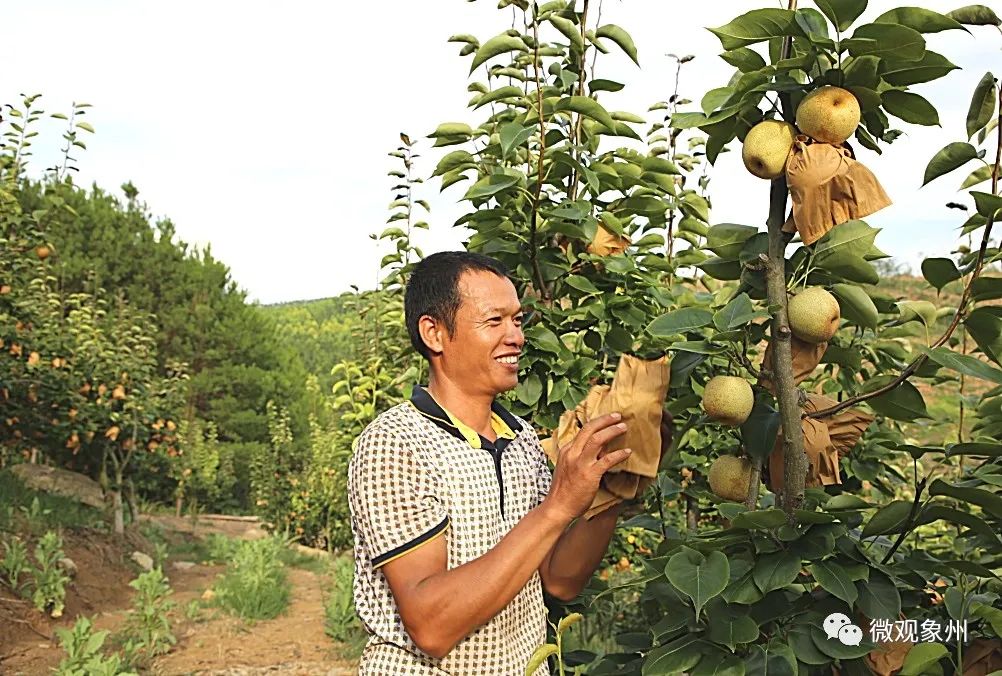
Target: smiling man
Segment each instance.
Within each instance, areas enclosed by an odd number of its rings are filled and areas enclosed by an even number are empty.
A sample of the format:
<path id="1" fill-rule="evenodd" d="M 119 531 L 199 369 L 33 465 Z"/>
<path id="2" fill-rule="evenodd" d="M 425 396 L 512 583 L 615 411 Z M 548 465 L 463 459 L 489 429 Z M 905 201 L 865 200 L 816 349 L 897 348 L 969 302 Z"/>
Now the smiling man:
<path id="1" fill-rule="evenodd" d="M 414 268 L 405 293 L 405 319 L 413 347 L 429 361 L 429 385 L 415 387 L 410 400 L 381 414 L 360 434 L 350 463 L 348 483 L 356 568 L 354 604 L 369 636 L 358 672 L 370 676 L 442 675 L 522 675 L 535 647 L 546 640 L 546 615 L 542 590 L 562 600 L 572 600 L 588 581 L 607 550 L 620 510 L 614 507 L 590 520 L 578 519 L 593 502 L 603 473 L 629 456 L 629 448 L 605 453 L 605 444 L 626 430 L 618 412 L 588 422 L 574 441 L 562 448 L 552 475 L 536 434 L 528 423 L 505 410 L 495 397 L 517 386 L 518 359 L 524 345 L 521 308 L 516 290 L 499 261 L 475 253 L 445 252 L 427 257 Z M 536 674 L 549 674 L 545 663 Z"/>

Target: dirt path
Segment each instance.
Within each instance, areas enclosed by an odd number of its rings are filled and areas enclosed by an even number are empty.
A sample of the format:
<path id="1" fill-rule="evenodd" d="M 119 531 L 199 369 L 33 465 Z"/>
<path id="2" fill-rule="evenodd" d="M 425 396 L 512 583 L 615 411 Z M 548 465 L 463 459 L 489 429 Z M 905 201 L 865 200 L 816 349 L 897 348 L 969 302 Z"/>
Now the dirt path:
<path id="1" fill-rule="evenodd" d="M 324 600 L 330 578 L 301 568 L 288 568 L 292 597 L 286 612 L 273 620 L 246 623 L 211 607 L 203 607 L 194 618 L 187 617 L 186 609 L 192 601 L 199 599 L 225 567 L 216 565 L 197 565 L 180 568 L 168 563 L 167 572 L 176 606 L 172 614 L 172 628 L 178 642 L 171 651 L 154 662 L 148 673 L 166 676 L 194 674 L 244 676 L 261 674 L 314 675 L 333 676 L 356 673 L 355 663 L 341 657 L 341 649 L 324 632 Z M 64 656 L 57 639 L 47 642 L 40 634 L 4 647 L 4 654 L 0 656 L 0 674 L 31 676 L 49 674 Z M 128 610 L 128 597 L 120 594 L 82 613 L 92 618 L 97 628 L 114 631 L 120 627 Z M 208 533 L 224 531 L 231 537 L 254 537 L 255 524 L 215 524 L 210 521 L 204 527 Z M 186 526 L 157 517 L 156 521 L 169 528 Z M 72 626 L 72 617 L 58 626 Z M 205 535 L 200 524 L 197 535 Z"/>

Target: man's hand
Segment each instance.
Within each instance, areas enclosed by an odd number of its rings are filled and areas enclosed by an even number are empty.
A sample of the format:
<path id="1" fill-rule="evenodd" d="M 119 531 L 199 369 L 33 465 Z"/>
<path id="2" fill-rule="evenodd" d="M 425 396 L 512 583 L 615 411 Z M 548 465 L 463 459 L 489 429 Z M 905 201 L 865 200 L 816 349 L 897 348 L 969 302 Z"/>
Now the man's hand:
<path id="1" fill-rule="evenodd" d="M 584 425 L 573 441 L 561 448 L 555 465 L 550 492 L 546 500 L 554 511 L 569 522 L 586 512 L 591 505 L 598 491 L 602 475 L 612 467 L 625 460 L 631 454 L 631 449 L 622 449 L 605 453 L 605 445 L 626 431 L 626 424 L 621 422 L 621 414 L 611 413 L 590 421 Z"/>

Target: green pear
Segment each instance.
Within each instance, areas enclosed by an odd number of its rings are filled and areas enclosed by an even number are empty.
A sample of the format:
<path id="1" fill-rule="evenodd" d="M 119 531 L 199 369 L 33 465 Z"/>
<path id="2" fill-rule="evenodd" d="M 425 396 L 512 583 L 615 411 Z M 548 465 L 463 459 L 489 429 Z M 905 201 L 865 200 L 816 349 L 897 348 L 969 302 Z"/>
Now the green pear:
<path id="1" fill-rule="evenodd" d="M 747 170 L 759 178 L 774 179 L 783 174 L 789 153 L 797 131 L 793 125 L 779 120 L 763 120 L 750 129 L 745 137 L 742 149 L 742 159 Z"/>
<path id="2" fill-rule="evenodd" d="M 702 400 L 702 406 L 707 415 L 713 420 L 729 426 L 738 426 L 744 423 L 751 413 L 754 403 L 754 395 L 751 385 L 743 378 L 732 376 L 715 376 L 705 384 Z"/>
<path id="3" fill-rule="evenodd" d="M 796 111 L 796 125 L 805 134 L 818 141 L 831 144 L 842 143 L 852 136 L 860 122 L 861 114 L 859 102 L 850 91 L 836 86 L 826 85 L 812 91 L 803 98 Z"/>
<path id="4" fill-rule="evenodd" d="M 708 481 L 712 492 L 719 497 L 728 501 L 743 502 L 747 497 L 750 491 L 752 466 L 748 459 L 728 455 L 717 458 L 711 465 L 708 476 Z"/>
<path id="5" fill-rule="evenodd" d="M 840 307 L 835 297 L 822 287 L 810 287 L 801 291 L 789 300 L 788 313 L 791 332 L 798 338 L 809 343 L 816 344 L 829 341 L 839 328 L 840 316 Z"/>

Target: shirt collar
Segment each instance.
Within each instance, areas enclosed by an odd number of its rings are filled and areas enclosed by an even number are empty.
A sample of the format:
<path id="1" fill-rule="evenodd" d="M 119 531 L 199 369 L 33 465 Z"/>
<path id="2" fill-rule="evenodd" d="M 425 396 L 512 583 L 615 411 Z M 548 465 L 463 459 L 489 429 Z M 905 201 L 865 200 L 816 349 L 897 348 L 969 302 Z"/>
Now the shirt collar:
<path id="1" fill-rule="evenodd" d="M 493 444 L 457 418 L 435 401 L 425 388 L 419 385 L 414 385 L 410 402 L 417 411 L 443 429 L 457 438 L 465 440 L 471 447 L 479 449 Z M 522 428 L 514 416 L 501 406 L 498 402 L 494 401 L 491 407 L 491 425 L 499 438 L 512 440 Z"/>

